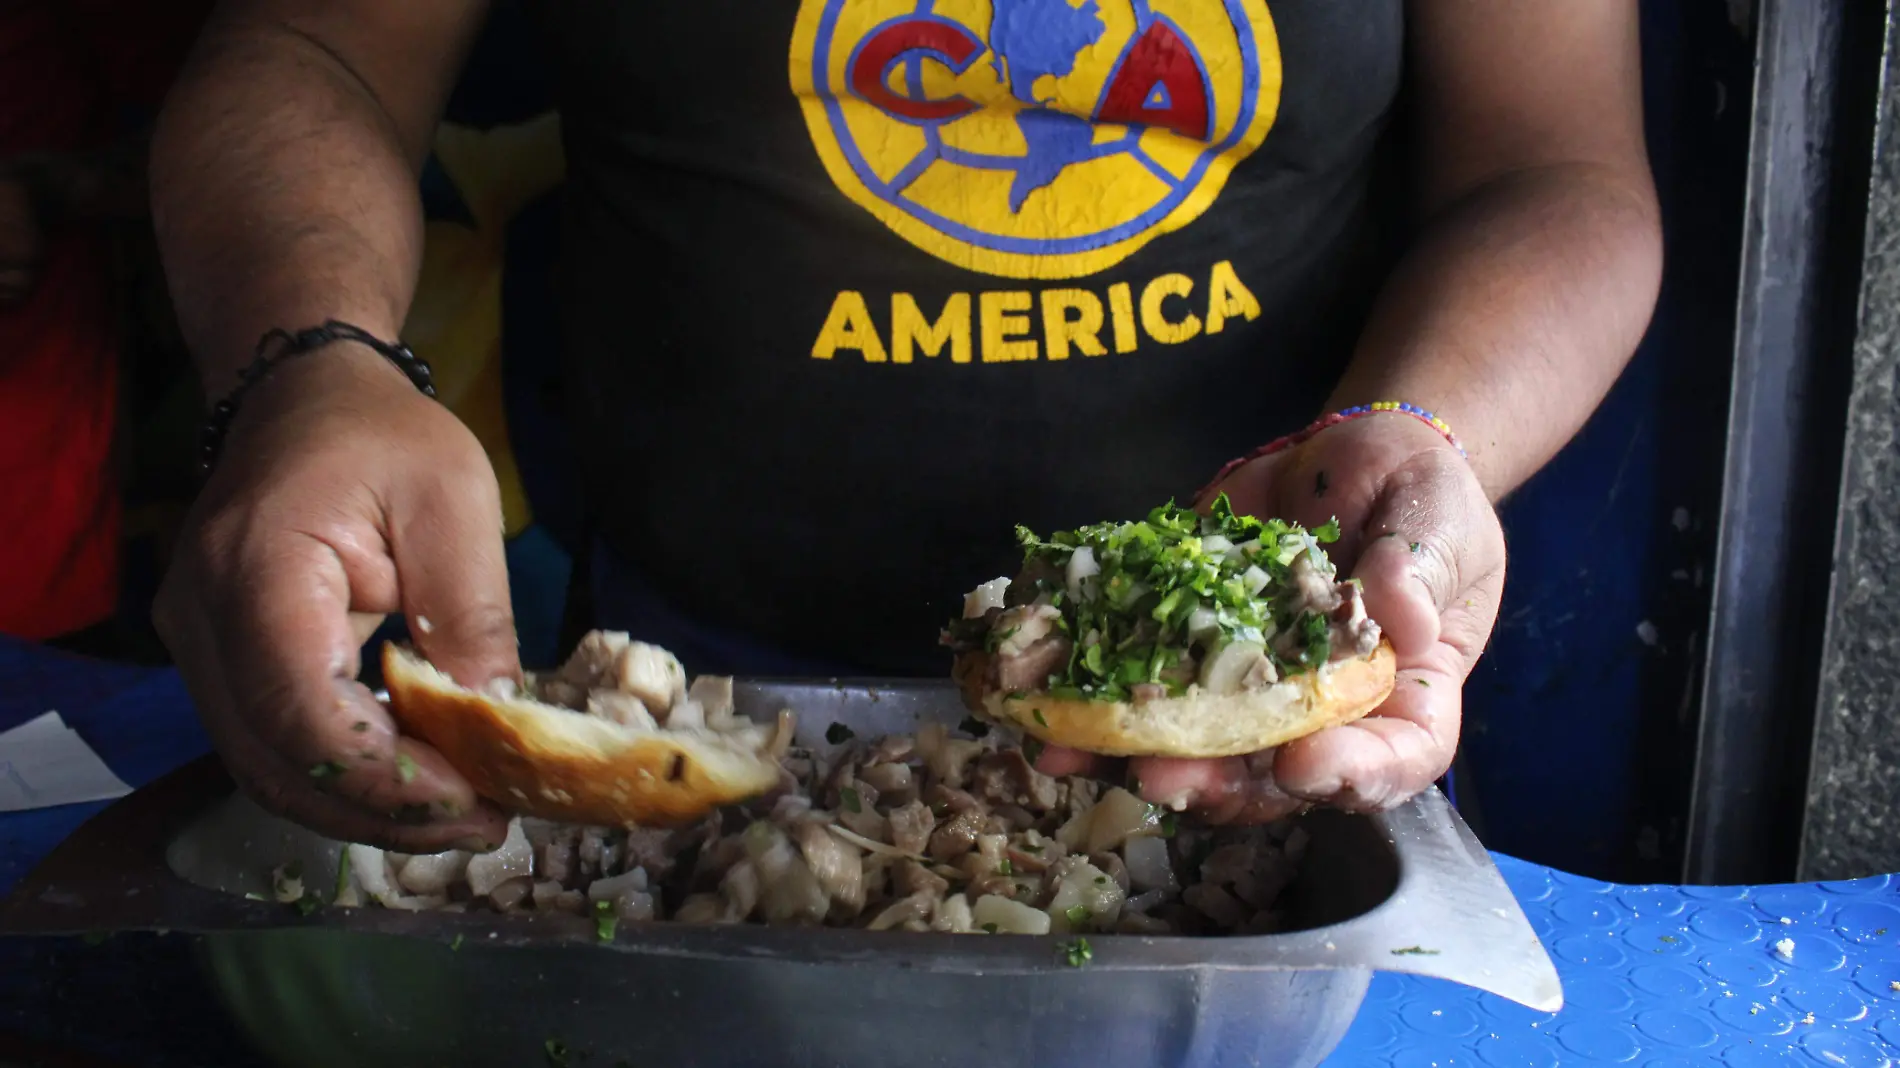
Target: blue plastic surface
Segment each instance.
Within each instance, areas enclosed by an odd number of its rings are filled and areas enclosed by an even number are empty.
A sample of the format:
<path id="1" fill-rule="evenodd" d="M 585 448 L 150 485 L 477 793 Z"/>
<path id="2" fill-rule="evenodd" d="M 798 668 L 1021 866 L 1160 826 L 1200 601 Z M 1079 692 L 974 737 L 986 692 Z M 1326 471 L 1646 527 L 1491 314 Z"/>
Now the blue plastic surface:
<path id="1" fill-rule="evenodd" d="M 1805 1065 L 1826 1068 L 1889 1068 L 1900 1061 L 1900 876 L 1819 885 L 1724 888 L 1613 885 L 1500 856 L 1497 862 L 1563 975 L 1567 1004 L 1559 1014 L 1537 1013 L 1453 984 L 1389 975 L 1376 977 L 1355 1026 L 1328 1063 L 1329 1068 L 1524 1068 L 1601 1065 L 1659 1068 Z M 222 1015 L 193 967 L 188 939 L 120 938 L 94 948 L 75 942 L 0 942 L 0 1029 L 78 1044 L 131 1064 L 212 1068 L 248 1063 L 230 1031 L 213 1024 Z M 206 751 L 206 743 L 175 674 L 98 665 L 0 638 L 0 731 L 55 707 L 125 780 L 137 786 Z M 0 815 L 0 895 L 76 826 L 103 805 Z"/>
<path id="2" fill-rule="evenodd" d="M 1624 886 L 1571 876 L 1502 856 L 1497 862 L 1554 959 L 1564 982 L 1566 1006 L 1559 1014 L 1539 1013 L 1445 982 L 1390 975 L 1377 976 L 1353 1029 L 1328 1063 L 1329 1068 L 1478 1068 L 1632 1065 L 1638 1068 L 1781 1065 L 1887 1068 L 1900 1061 L 1900 877 L 1882 876 L 1848 883 L 1732 888 Z"/>

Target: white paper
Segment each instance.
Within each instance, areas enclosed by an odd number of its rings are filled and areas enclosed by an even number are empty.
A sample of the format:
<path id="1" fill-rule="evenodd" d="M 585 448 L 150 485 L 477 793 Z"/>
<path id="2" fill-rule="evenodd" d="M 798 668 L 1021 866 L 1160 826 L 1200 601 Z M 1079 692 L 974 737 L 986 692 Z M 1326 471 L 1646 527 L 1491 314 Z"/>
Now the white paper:
<path id="1" fill-rule="evenodd" d="M 20 811 L 122 797 L 131 792 L 78 734 L 70 729 L 56 711 L 47 714 L 0 734 L 0 812 Z"/>
<path id="2" fill-rule="evenodd" d="M 57 711 L 48 711 L 40 716 L 14 728 L 0 733 L 0 744 L 23 743 L 54 737 L 70 731 Z"/>

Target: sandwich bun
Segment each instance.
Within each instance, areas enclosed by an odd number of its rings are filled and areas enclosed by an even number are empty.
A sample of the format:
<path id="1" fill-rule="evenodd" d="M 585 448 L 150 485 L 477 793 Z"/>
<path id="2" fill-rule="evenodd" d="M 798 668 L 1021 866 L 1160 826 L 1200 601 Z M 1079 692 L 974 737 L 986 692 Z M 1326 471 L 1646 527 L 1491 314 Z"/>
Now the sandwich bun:
<path id="1" fill-rule="evenodd" d="M 780 756 L 792 735 L 791 713 L 782 711 L 775 725 L 756 724 L 732 713 L 730 679 L 702 677 L 687 691 L 684 674 L 670 654 L 611 632 L 594 632 L 560 672 L 539 680 L 529 674 L 525 693 L 504 684 L 480 691 L 463 687 L 405 646 L 386 643 L 381 657 L 390 710 L 403 732 L 430 744 L 485 797 L 515 814 L 594 826 L 678 827 L 696 821 L 715 809 L 765 794 L 781 780 Z M 550 703 L 532 695 L 565 694 L 567 703 Z"/>
<path id="2" fill-rule="evenodd" d="M 1396 683 L 1396 660 L 1390 643 L 1382 638 L 1370 653 L 1330 661 L 1318 668 L 1256 688 L 1217 694 L 1192 684 L 1181 695 L 1114 701 L 1059 697 L 1040 691 L 1005 693 L 995 685 L 990 653 L 972 649 L 958 654 L 952 671 L 967 707 L 980 717 L 1020 729 L 1046 743 L 1107 756 L 1156 756 L 1186 758 L 1216 758 L 1254 753 L 1364 716 L 1388 699 Z"/>

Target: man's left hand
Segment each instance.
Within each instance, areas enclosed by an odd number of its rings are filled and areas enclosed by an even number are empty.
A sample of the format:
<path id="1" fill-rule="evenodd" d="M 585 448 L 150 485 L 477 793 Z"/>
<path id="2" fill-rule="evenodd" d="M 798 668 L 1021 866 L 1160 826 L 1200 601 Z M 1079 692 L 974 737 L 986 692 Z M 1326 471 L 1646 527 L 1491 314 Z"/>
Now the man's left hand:
<path id="1" fill-rule="evenodd" d="M 1208 491 L 1202 507 L 1217 493 L 1226 493 L 1236 512 L 1316 526 L 1336 517 L 1342 536 L 1329 550 L 1340 572 L 1361 580 L 1367 608 L 1395 649 L 1398 671 L 1396 687 L 1385 703 L 1361 720 L 1327 729 L 1259 754 L 1215 760 L 1137 758 L 1129 766 L 1138 792 L 1149 802 L 1192 810 L 1213 823 L 1260 822 L 1318 803 L 1355 811 L 1387 809 L 1421 792 L 1449 768 L 1459 739 L 1462 685 L 1482 653 L 1497 617 L 1505 572 L 1505 541 L 1494 509 L 1465 458 L 1431 427 L 1405 414 L 1365 416 L 1324 430 L 1298 446 L 1245 463 Z M 1098 758 L 1052 747 L 1037 762 L 1046 773 L 1069 774 L 1099 767 Z"/>

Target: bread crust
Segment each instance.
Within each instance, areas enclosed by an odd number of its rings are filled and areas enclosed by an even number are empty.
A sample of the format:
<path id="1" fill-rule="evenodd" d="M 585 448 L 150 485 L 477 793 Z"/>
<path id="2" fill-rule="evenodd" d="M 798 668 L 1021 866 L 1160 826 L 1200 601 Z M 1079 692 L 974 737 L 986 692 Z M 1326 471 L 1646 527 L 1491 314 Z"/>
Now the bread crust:
<path id="1" fill-rule="evenodd" d="M 1266 749 L 1362 717 L 1383 703 L 1396 685 L 1396 658 L 1389 642 L 1383 640 L 1371 654 L 1331 662 L 1316 672 L 1307 672 L 1259 689 L 1217 696 L 1192 685 L 1185 694 L 1146 701 L 1091 701 L 1033 692 L 1012 698 L 990 685 L 989 654 L 978 650 L 959 654 L 952 672 L 967 707 L 981 717 L 1015 727 L 1047 743 L 1108 756 L 1152 756 L 1208 758 L 1242 755 Z"/>
<path id="2" fill-rule="evenodd" d="M 505 698 L 466 689 L 406 648 L 386 642 L 382 658 L 390 709 L 403 731 L 430 744 L 485 797 L 516 814 L 595 826 L 675 827 L 690 824 L 720 806 L 744 801 L 770 790 L 779 780 L 780 768 L 774 757 L 711 731 L 643 731 L 523 697 Z"/>

